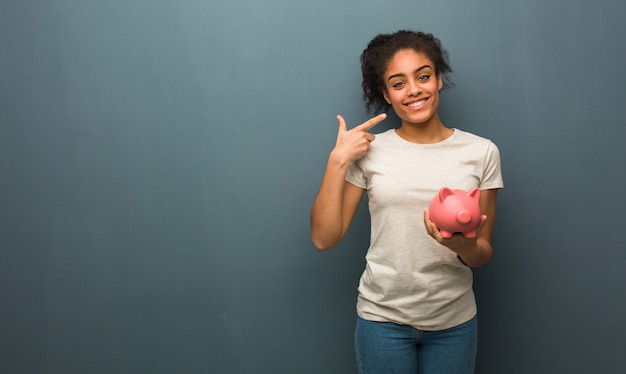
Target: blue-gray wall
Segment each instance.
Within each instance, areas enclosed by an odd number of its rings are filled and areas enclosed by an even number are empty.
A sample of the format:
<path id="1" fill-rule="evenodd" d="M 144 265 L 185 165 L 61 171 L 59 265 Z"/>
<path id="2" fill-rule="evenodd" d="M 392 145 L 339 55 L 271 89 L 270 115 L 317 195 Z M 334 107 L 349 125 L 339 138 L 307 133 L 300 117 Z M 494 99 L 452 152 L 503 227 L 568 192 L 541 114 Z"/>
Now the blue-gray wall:
<path id="1" fill-rule="evenodd" d="M 376 33 L 414 27 L 437 34 L 450 52 L 456 87 L 443 95 L 441 113 L 444 123 L 492 138 L 501 148 L 506 188 L 500 193 L 493 262 L 475 272 L 480 314 L 479 373 L 623 373 L 626 367 L 626 214 L 626 93 L 626 3 L 620 0 L 433 1 L 237 0 L 0 0 L 0 373 L 355 373 L 352 343 L 356 287 L 368 238 L 368 214 L 362 209 L 344 243 L 329 253 L 316 253 L 309 241 L 308 213 L 336 134 L 335 114 L 342 113 L 353 126 L 367 118 L 361 102 L 358 54 Z M 395 125 L 390 118 L 378 131 Z"/>

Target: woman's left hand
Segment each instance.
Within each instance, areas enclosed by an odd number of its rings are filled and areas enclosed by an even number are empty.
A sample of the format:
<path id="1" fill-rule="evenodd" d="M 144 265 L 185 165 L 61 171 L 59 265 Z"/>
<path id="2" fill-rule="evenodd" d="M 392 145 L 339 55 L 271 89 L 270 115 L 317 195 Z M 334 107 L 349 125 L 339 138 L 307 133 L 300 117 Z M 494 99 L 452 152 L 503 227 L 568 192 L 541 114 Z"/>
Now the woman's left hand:
<path id="1" fill-rule="evenodd" d="M 448 238 L 443 238 L 438 228 L 430 219 L 428 209 L 424 213 L 424 223 L 427 233 L 439 243 L 443 245 L 459 255 L 463 257 L 471 256 L 473 252 L 477 250 L 477 241 L 487 220 L 487 215 L 481 215 L 481 220 L 477 229 L 475 230 L 476 234 L 474 238 L 467 238 L 461 233 L 454 233 L 452 237 Z"/>

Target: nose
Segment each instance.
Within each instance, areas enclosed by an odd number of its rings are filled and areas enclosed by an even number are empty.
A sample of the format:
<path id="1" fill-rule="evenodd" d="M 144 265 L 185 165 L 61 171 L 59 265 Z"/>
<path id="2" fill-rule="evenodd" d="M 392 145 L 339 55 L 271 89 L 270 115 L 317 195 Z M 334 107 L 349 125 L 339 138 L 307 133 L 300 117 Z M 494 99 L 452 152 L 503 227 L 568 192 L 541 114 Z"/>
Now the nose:
<path id="1" fill-rule="evenodd" d="M 419 84 L 415 82 L 411 82 L 410 84 L 409 82 L 409 91 L 408 89 L 409 96 L 418 96 L 421 92 L 421 88 Z"/>

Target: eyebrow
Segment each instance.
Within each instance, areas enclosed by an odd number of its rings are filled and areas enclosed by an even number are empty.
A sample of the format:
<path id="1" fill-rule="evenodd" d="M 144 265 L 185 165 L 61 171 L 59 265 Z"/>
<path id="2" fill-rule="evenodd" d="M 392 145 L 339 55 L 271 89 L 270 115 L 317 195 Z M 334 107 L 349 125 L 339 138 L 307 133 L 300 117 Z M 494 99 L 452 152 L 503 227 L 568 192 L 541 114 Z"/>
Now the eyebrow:
<path id="1" fill-rule="evenodd" d="M 404 74 L 403 73 L 400 73 L 392 75 L 386 80 L 389 81 L 394 78 L 404 76 Z M 431 68 L 431 66 L 429 65 L 423 65 L 414 71 L 413 73 L 416 73 L 426 68 Z"/>

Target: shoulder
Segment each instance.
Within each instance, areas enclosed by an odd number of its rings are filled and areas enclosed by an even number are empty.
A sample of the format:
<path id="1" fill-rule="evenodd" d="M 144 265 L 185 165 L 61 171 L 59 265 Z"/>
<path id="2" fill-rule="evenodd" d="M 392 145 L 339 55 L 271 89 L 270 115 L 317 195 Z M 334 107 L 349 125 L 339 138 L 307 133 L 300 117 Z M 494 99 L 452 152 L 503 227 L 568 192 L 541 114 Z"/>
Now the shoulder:
<path id="1" fill-rule="evenodd" d="M 460 144 L 471 146 L 482 149 L 487 149 L 494 152 L 498 152 L 498 148 L 494 142 L 489 139 L 463 130 L 455 129 L 456 142 Z"/>
<path id="2" fill-rule="evenodd" d="M 395 129 L 390 129 L 383 132 L 375 134 L 375 138 L 371 144 L 373 149 L 379 149 L 393 147 L 397 141 L 395 133 Z"/>
<path id="3" fill-rule="evenodd" d="M 455 132 L 458 140 L 466 142 L 487 143 L 492 143 L 490 139 L 459 129 L 455 129 Z"/>
<path id="4" fill-rule="evenodd" d="M 395 129 L 391 128 L 393 129 L 389 129 L 377 134 L 375 134 L 377 140 L 392 141 L 395 137 Z"/>

